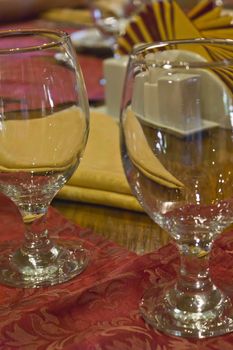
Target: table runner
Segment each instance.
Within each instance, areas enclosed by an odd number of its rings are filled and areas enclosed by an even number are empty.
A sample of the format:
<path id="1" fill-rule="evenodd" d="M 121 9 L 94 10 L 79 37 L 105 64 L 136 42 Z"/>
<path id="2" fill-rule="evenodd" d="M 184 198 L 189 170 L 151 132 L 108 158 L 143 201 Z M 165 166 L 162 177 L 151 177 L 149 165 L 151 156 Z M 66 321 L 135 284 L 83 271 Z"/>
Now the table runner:
<path id="1" fill-rule="evenodd" d="M 145 289 L 156 283 L 169 283 L 175 278 L 179 264 L 179 258 L 175 246 L 171 243 L 156 252 L 140 256 L 96 235 L 88 229 L 84 229 L 72 223 L 59 214 L 56 210 L 49 208 L 48 225 L 51 235 L 69 240 L 80 240 L 83 246 L 91 250 L 91 261 L 86 271 L 72 280 L 58 286 L 35 289 L 19 289 L 0 286 L 0 349 L 13 350 L 42 350 L 46 349 L 87 350 L 126 350 L 130 349 L 139 350 L 208 350 L 231 349 L 233 345 L 233 333 L 229 335 L 201 340 L 191 340 L 168 336 L 154 330 L 143 321 L 138 310 L 138 304 Z M 216 242 L 212 253 L 211 266 L 214 281 L 233 296 L 233 231 L 223 234 Z M 0 217 L 1 245 L 6 239 L 10 240 L 22 237 L 23 227 L 18 211 L 8 199 L 0 195 Z"/>

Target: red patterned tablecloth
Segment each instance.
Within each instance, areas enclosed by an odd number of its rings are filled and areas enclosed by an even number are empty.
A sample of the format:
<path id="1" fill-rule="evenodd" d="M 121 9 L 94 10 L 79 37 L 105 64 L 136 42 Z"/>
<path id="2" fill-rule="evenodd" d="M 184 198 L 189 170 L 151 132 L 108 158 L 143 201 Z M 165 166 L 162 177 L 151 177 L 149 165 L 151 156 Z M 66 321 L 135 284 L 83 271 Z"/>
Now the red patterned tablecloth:
<path id="1" fill-rule="evenodd" d="M 97 102 L 104 101 L 104 87 L 99 83 L 103 77 L 103 58 L 97 57 L 90 54 L 84 54 L 78 53 L 77 56 L 78 61 L 81 67 L 85 82 L 88 96 L 90 102 Z M 1 25 L 0 23 L 0 30 L 17 29 L 45 28 L 50 29 L 55 29 L 62 30 L 70 34 L 71 33 L 77 30 L 77 28 L 71 27 L 64 27 L 60 26 L 58 27 L 56 23 L 51 22 L 38 19 L 40 20 L 34 20 L 9 24 Z"/>
<path id="2" fill-rule="evenodd" d="M 56 211 L 50 207 L 48 218 L 48 225 L 52 236 L 70 240 L 80 240 L 83 246 L 91 251 L 91 260 L 89 266 L 81 275 L 66 283 L 48 288 L 34 289 L 19 289 L 0 286 L 0 350 L 133 350 L 233 350 L 233 333 L 228 335 L 204 340 L 191 340 L 167 336 L 149 327 L 140 316 L 138 309 L 138 304 L 145 289 L 156 283 L 168 283 L 175 278 L 179 263 L 178 252 L 172 243 L 164 247 L 155 253 L 139 256 L 96 235 L 89 230 L 79 227 L 68 221 Z M 233 297 L 233 232 L 229 232 L 221 237 L 216 243 L 212 252 L 211 267 L 214 281 Z M 23 224 L 15 206 L 0 195 L 0 244 L 4 244 L 5 239 L 12 240 L 23 237 Z M 90 99 L 103 99 L 103 88 L 97 83 L 102 75 L 102 62 L 99 58 L 79 56 L 80 62 L 85 78 Z M 22 27 L 42 27 L 42 22 L 25 23 Z M 18 24 L 10 28 L 18 27 L 23 25 Z"/>
<path id="3" fill-rule="evenodd" d="M 47 349 L 52 350 L 144 350 L 226 350 L 233 349 L 233 334 L 204 340 L 191 340 L 167 336 L 149 327 L 140 316 L 138 309 L 138 304 L 144 290 L 154 283 L 168 283 L 175 277 L 179 262 L 177 251 L 173 244 L 169 244 L 155 253 L 139 256 L 96 235 L 89 230 L 81 228 L 68 221 L 56 211 L 50 207 L 48 218 L 48 225 L 52 236 L 72 240 L 80 240 L 85 248 L 91 249 L 91 260 L 89 266 L 81 275 L 66 283 L 48 288 L 30 289 L 9 288 L 4 286 L 0 286 L 0 349 L 41 350 Z M 233 231 L 222 236 L 216 243 L 212 254 L 211 265 L 215 282 L 225 288 L 233 296 Z M 6 239 L 12 240 L 23 236 L 23 226 L 16 208 L 5 199 L 0 197 L 0 219 L 1 245 Z"/>

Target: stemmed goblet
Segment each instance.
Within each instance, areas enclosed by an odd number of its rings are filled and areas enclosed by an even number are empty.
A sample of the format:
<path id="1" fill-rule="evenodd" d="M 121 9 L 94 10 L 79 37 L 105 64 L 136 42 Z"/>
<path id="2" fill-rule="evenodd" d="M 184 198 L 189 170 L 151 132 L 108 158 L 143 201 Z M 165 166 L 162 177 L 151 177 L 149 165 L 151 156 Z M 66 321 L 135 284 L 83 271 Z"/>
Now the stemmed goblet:
<path id="1" fill-rule="evenodd" d="M 77 167 L 85 147 L 87 140 L 89 127 L 89 114 L 88 101 L 82 74 L 68 35 L 62 32 L 40 29 L 42 30 L 12 30 L 0 32 L 0 168 L 0 190 L 16 204 L 22 216 L 25 226 L 25 242 L 12 241 L 0 247 L 0 283 L 18 287 L 30 287 L 47 286 L 63 282 L 75 276 L 83 271 L 87 265 L 88 259 L 88 253 L 80 247 L 78 242 L 59 241 L 51 240 L 46 226 L 46 216 L 49 204 L 59 190 L 71 176 Z"/>
<path id="2" fill-rule="evenodd" d="M 111 37 L 116 40 L 119 35 L 123 32 L 126 25 L 130 17 L 139 11 L 143 5 L 151 0 L 118 0 L 110 3 L 103 0 L 90 0 L 89 3 L 90 10 L 95 24 L 98 29 L 106 36 Z"/>
<path id="3" fill-rule="evenodd" d="M 233 330 L 233 317 L 231 300 L 211 280 L 208 261 L 213 241 L 233 220 L 233 126 L 232 122 L 233 100 L 233 40 L 199 39 L 181 40 L 143 44 L 133 50 L 130 56 L 121 107 L 121 145 L 122 159 L 126 176 L 133 192 L 148 215 L 158 224 L 169 233 L 176 243 L 181 259 L 180 271 L 175 284 L 155 285 L 146 292 L 140 304 L 140 311 L 145 320 L 158 329 L 171 335 L 200 338 L 224 334 Z"/>

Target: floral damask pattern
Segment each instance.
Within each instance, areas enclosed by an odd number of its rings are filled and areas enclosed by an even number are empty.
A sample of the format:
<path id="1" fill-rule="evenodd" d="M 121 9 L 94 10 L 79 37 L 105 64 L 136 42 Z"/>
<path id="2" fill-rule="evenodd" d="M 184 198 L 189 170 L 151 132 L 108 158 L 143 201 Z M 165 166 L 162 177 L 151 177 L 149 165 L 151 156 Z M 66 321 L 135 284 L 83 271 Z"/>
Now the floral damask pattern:
<path id="1" fill-rule="evenodd" d="M 83 246 L 91 250 L 91 261 L 86 271 L 74 279 L 61 285 L 48 288 L 32 289 L 18 289 L 0 286 L 0 349 L 9 350 L 122 350 L 223 350 L 233 349 L 233 334 L 204 340 L 191 340 L 167 336 L 149 327 L 140 316 L 138 309 L 138 304 L 146 288 L 156 283 L 161 283 L 165 285 L 175 278 L 179 263 L 178 252 L 172 243 L 156 252 L 142 256 L 138 256 L 94 234 L 89 230 L 82 229 L 67 220 L 51 208 L 49 212 L 49 228 L 54 237 L 61 237 L 71 241 L 80 240 Z M 218 239 L 213 250 L 211 261 L 212 278 L 233 297 L 233 232 L 228 232 Z M 7 205 L 7 209 L 1 211 L 0 220 L 1 241 L 4 241 L 4 232 L 10 229 L 12 240 L 22 234 L 22 226 L 19 221 L 20 217 L 12 206 Z M 4 205 L 4 200 L 0 199 L 0 205 Z"/>

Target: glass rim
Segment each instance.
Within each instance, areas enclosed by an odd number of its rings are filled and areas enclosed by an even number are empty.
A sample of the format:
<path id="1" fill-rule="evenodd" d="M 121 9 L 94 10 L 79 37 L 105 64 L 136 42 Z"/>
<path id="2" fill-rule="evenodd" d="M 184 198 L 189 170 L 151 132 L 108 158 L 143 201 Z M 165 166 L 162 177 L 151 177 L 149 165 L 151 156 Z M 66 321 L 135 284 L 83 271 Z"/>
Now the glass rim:
<path id="1" fill-rule="evenodd" d="M 19 53 L 23 52 L 27 52 L 45 50 L 49 48 L 51 48 L 62 45 L 62 44 L 67 41 L 71 39 L 70 38 L 69 34 L 65 32 L 60 30 L 44 29 L 38 29 L 31 28 L 26 29 L 18 29 L 0 30 L 0 39 L 2 38 L 13 37 L 31 35 L 31 36 L 36 35 L 53 35 L 58 38 L 50 42 L 37 45 L 30 45 L 23 47 L 17 47 L 17 45 L 14 46 L 16 47 L 6 48 L 0 48 L 0 55 L 3 54 Z"/>
<path id="2" fill-rule="evenodd" d="M 169 46 L 181 44 L 185 44 L 198 45 L 207 44 L 225 45 L 232 46 L 233 50 L 233 39 L 208 38 L 192 38 L 190 39 L 178 39 L 172 40 L 156 41 L 148 43 L 143 43 L 139 44 L 131 51 L 130 56 L 131 59 L 134 60 L 135 56 L 138 56 L 146 50 L 151 50 L 161 48 L 165 48 Z M 214 67 L 221 66 L 233 65 L 233 56 L 232 59 L 225 58 L 212 61 L 181 61 L 177 60 L 171 61 L 164 59 L 165 60 L 160 59 L 159 62 L 162 66 L 165 63 L 171 63 L 172 68 L 178 67 L 182 68 L 183 67 L 187 67 L 187 65 L 194 68 L 212 66 Z M 156 61 L 152 59 L 150 61 L 148 58 L 147 62 L 152 63 Z M 140 58 L 139 61 L 143 61 Z"/>

